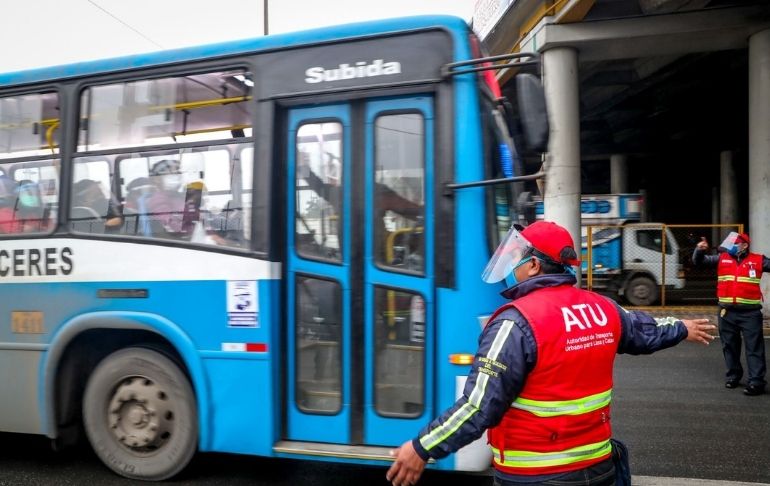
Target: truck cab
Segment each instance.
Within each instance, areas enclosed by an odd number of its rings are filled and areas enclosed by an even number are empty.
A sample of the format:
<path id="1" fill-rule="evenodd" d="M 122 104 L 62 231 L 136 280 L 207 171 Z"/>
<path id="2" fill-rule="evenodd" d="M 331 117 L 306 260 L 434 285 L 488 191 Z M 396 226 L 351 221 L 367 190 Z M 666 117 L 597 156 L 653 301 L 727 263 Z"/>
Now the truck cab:
<path id="1" fill-rule="evenodd" d="M 663 223 L 640 223 L 642 199 L 641 194 L 608 194 L 604 195 L 585 195 L 581 197 L 581 219 L 582 223 L 581 260 L 584 287 L 606 294 L 614 298 L 622 298 L 630 304 L 636 306 L 647 306 L 655 304 L 660 298 L 662 285 L 670 289 L 680 289 L 684 287 L 683 268 L 678 260 L 679 246 L 672 232 Z M 543 218 L 542 200 L 535 205 L 538 218 Z"/>

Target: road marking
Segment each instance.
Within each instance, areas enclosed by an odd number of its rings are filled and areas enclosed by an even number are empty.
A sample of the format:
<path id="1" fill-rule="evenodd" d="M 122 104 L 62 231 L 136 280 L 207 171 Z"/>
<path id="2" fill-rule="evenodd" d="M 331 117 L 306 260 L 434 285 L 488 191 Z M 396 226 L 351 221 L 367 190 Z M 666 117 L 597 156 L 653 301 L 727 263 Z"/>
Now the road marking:
<path id="1" fill-rule="evenodd" d="M 770 486 L 770 483 L 743 482 L 719 480 L 710 480 L 702 479 L 682 478 L 662 477 L 642 476 L 632 475 L 632 486 Z"/>

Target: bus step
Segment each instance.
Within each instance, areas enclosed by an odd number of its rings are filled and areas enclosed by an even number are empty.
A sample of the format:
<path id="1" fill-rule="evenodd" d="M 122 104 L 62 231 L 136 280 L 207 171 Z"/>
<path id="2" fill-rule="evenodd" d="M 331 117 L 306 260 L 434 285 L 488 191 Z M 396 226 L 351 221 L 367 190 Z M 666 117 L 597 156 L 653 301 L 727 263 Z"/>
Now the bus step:
<path id="1" fill-rule="evenodd" d="M 390 456 L 390 452 L 394 447 L 361 446 L 357 445 L 335 444 L 310 442 L 290 441 L 278 441 L 273 448 L 274 452 L 284 454 L 344 458 L 349 459 L 372 460 L 392 462 L 393 458 Z"/>

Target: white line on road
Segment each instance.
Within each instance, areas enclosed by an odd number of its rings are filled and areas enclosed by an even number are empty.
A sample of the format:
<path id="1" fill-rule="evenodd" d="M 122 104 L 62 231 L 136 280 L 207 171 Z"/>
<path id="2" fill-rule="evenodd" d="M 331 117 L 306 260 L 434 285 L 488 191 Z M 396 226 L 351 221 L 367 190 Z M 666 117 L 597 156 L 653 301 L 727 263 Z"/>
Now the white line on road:
<path id="1" fill-rule="evenodd" d="M 642 476 L 632 475 L 632 486 L 770 486 L 770 483 L 740 482 L 734 481 L 714 480 L 683 478 L 662 477 Z"/>

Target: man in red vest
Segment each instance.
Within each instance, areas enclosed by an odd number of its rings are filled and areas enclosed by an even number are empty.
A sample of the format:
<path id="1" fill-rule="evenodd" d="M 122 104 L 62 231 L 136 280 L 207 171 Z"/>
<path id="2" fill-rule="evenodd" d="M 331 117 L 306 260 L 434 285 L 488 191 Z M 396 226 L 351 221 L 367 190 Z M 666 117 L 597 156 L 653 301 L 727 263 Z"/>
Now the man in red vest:
<path id="1" fill-rule="evenodd" d="M 682 321 L 670 318 L 656 320 L 647 314 L 623 309 L 614 302 L 595 293 L 575 288 L 576 280 L 572 266 L 579 264 L 572 238 L 566 229 L 551 222 L 539 221 L 521 230 L 512 228 L 491 259 L 482 276 L 486 282 L 498 282 L 508 277 L 515 283 L 501 294 L 512 301 L 498 309 L 489 320 L 479 339 L 479 347 L 462 396 L 456 403 L 421 431 L 417 437 L 392 452 L 396 460 L 385 476 L 396 486 L 412 485 L 417 482 L 428 460 L 442 458 L 480 437 L 487 428 L 495 470 L 494 485 L 510 486 L 542 484 L 611 486 L 615 484 L 615 470 L 612 458 L 610 408 L 614 357 L 617 353 L 648 354 L 674 345 L 685 339 L 708 344 L 713 337 L 708 332 L 716 328 L 705 319 Z"/>
<path id="2" fill-rule="evenodd" d="M 731 232 L 719 248 L 721 252 L 717 255 L 705 255 L 709 247 L 705 238 L 701 238 L 693 254 L 692 261 L 697 266 L 716 267 L 718 276 L 717 292 L 719 311 L 718 323 L 723 352 L 727 368 L 725 386 L 732 389 L 739 386 L 743 371 L 740 360 L 742 335 L 745 342 L 748 381 L 743 393 L 749 396 L 755 396 L 763 394 L 765 390 L 766 361 L 763 334 L 762 296 L 760 283 L 763 272 L 770 271 L 770 259 L 760 254 L 749 252 L 750 239 L 748 234 Z"/>

